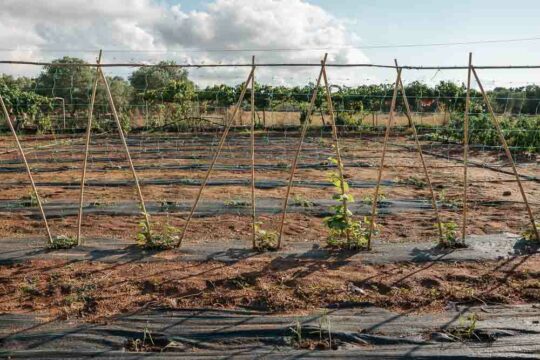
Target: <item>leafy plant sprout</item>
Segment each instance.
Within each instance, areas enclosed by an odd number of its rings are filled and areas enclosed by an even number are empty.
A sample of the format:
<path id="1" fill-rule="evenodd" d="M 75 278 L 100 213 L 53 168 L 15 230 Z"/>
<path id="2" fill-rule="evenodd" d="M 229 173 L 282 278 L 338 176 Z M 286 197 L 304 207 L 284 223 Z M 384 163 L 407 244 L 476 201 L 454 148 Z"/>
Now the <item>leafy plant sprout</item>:
<path id="1" fill-rule="evenodd" d="M 528 241 L 534 241 L 538 242 L 539 240 L 538 238 L 537 240 L 536 233 L 538 231 L 540 231 L 540 226 L 538 225 L 536 225 L 537 230 L 536 232 L 532 226 L 531 226 L 526 230 L 522 232 L 522 238 Z"/>
<path id="2" fill-rule="evenodd" d="M 441 224 L 442 232 L 443 236 L 442 241 L 439 242 L 439 246 L 451 249 L 467 247 L 464 243 L 458 240 L 457 232 L 458 226 L 453 220 L 449 222 L 442 222 Z M 438 227 L 438 224 L 434 225 Z"/>
<path id="3" fill-rule="evenodd" d="M 307 199 L 300 195 L 296 195 L 296 193 L 293 197 L 292 202 L 293 205 L 298 206 L 305 208 L 310 208 L 314 206 L 315 205 L 313 201 Z"/>
<path id="4" fill-rule="evenodd" d="M 168 223 L 162 226 L 163 229 L 161 233 L 151 232 L 145 219 L 138 223 L 139 228 L 139 232 L 137 234 L 137 244 L 141 247 L 148 250 L 165 250 L 174 248 L 176 243 L 179 238 L 178 234 L 180 230 L 176 227 L 169 225 Z"/>
<path id="5" fill-rule="evenodd" d="M 350 250 L 359 250 L 367 248 L 369 232 L 369 221 L 366 216 L 362 222 L 352 220 L 353 213 L 348 209 L 348 204 L 354 202 L 353 196 L 348 193 L 349 189 L 348 183 L 336 172 L 330 173 L 330 180 L 333 186 L 340 191 L 332 197 L 340 203 L 331 207 L 334 214 L 323 219 L 329 230 L 329 235 L 327 239 L 327 244 L 331 247 Z M 336 159 L 330 158 L 329 160 L 341 168 L 342 166 Z"/>
<path id="6" fill-rule="evenodd" d="M 48 244 L 48 248 L 56 250 L 61 249 L 69 249 L 74 247 L 77 246 L 78 242 L 76 237 L 72 236 L 64 235 L 61 235 L 54 237 L 52 242 Z"/>
<path id="7" fill-rule="evenodd" d="M 273 231 L 265 230 L 261 228 L 261 223 L 255 223 L 255 250 L 262 252 L 267 251 L 273 251 L 277 250 L 278 237 L 278 233 Z"/>
<path id="8" fill-rule="evenodd" d="M 362 202 L 368 205 L 372 205 L 373 201 L 373 195 L 369 194 L 367 195 L 366 195 L 362 198 Z M 385 199 L 386 201 L 386 196 L 381 188 L 377 196 L 377 204 L 380 205 Z"/>

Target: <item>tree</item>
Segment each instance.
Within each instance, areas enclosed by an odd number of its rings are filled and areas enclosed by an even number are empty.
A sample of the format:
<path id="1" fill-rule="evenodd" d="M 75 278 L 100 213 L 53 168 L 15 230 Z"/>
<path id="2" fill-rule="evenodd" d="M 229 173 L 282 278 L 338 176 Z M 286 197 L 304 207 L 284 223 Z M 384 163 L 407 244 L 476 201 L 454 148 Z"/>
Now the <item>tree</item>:
<path id="1" fill-rule="evenodd" d="M 66 105 L 66 109 L 70 114 L 72 118 L 77 110 L 86 110 L 86 107 L 90 100 L 92 85 L 95 76 L 91 67 L 83 66 L 86 62 L 81 59 L 69 57 L 66 56 L 60 59 L 53 60 L 51 65 L 46 65 L 36 81 L 36 86 L 35 90 L 37 94 L 53 98 L 58 97 L 63 98 Z M 73 64 L 73 66 L 66 66 L 61 64 Z"/>
<path id="2" fill-rule="evenodd" d="M 161 61 L 157 66 L 147 67 L 142 67 L 133 72 L 129 78 L 129 81 L 134 90 L 134 100 L 139 101 L 144 98 L 146 92 L 163 88 L 172 81 L 189 82 L 187 71 L 181 68 L 170 66 L 177 64 L 173 61 Z"/>

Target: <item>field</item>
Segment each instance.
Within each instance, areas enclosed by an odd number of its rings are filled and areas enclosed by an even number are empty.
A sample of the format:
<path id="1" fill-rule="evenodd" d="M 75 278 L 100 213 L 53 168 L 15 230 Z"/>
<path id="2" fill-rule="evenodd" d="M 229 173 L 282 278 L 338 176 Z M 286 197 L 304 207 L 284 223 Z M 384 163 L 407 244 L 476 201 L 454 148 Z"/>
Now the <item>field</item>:
<path id="1" fill-rule="evenodd" d="M 142 250 L 135 245 L 141 217 L 134 184 L 120 141 L 110 134 L 96 135 L 91 144 L 82 230 L 84 245 L 68 250 L 47 250 L 44 227 L 11 137 L 1 137 L 0 249 L 0 347 L 13 358 L 35 351 L 51 358 L 73 355 L 73 347 L 88 355 L 117 352 L 161 352 L 189 356 L 195 353 L 212 357 L 227 349 L 251 359 L 254 351 L 262 356 L 352 356 L 376 354 L 430 356 L 440 353 L 456 356 L 528 356 L 538 351 L 538 304 L 540 300 L 540 258 L 533 243 L 520 238 L 530 223 L 505 153 L 473 146 L 470 153 L 468 248 L 453 250 L 438 248 L 436 221 L 414 143 L 406 134 L 391 136 L 382 180 L 384 196 L 378 204 L 378 232 L 371 252 L 338 251 L 325 247 L 328 231 L 323 219 L 330 214 L 335 190 L 329 180 L 329 172 L 334 171 L 331 135 L 322 128 L 309 132 L 299 162 L 285 226 L 282 250 L 261 253 L 251 250 L 250 164 L 249 133 L 238 131 L 231 133 L 207 185 L 181 248 L 163 251 Z M 157 230 L 169 225 L 181 230 L 221 134 L 218 130 L 196 133 L 129 134 L 128 142 L 152 224 Z M 81 169 L 84 146 L 81 136 L 27 135 L 22 141 L 54 235 L 76 235 Z M 298 131 L 263 131 L 256 132 L 256 180 L 257 220 L 263 229 L 277 230 Z M 355 200 L 350 209 L 358 220 L 369 214 L 382 148 L 381 133 L 349 133 L 340 135 L 345 174 Z M 423 145 L 443 221 L 461 224 L 463 183 L 462 146 L 425 141 Z M 518 166 L 534 214 L 540 213 L 540 186 L 538 162 L 532 156 L 517 156 Z"/>

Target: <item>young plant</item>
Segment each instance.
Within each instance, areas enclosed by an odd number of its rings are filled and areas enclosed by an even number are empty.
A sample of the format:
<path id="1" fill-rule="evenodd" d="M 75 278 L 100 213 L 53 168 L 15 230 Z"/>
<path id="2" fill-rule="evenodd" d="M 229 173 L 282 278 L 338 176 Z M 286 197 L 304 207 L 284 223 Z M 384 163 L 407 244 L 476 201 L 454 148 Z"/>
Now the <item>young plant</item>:
<path id="1" fill-rule="evenodd" d="M 536 237 L 536 233 L 531 225 L 529 228 L 522 233 L 522 238 L 528 241 L 538 241 L 538 239 Z M 538 225 L 536 225 L 537 231 L 540 232 L 540 226 Z"/>
<path id="2" fill-rule="evenodd" d="M 372 194 L 368 194 L 362 198 L 362 202 L 368 205 L 372 205 L 373 201 L 373 196 Z M 382 190 L 381 188 L 377 196 L 377 203 L 378 205 L 382 203 L 386 198 L 386 196 Z"/>
<path id="3" fill-rule="evenodd" d="M 61 249 L 69 249 L 74 247 L 78 245 L 77 239 L 76 237 L 65 235 L 60 235 L 55 237 L 54 236 L 52 243 L 48 243 L 48 248 L 56 250 Z"/>
<path id="4" fill-rule="evenodd" d="M 461 202 L 460 200 L 452 199 L 449 198 L 446 190 L 442 190 L 438 195 L 439 201 L 442 205 L 452 208 L 457 208 L 461 206 Z"/>
<path id="5" fill-rule="evenodd" d="M 21 200 L 25 202 L 24 205 L 25 206 L 30 207 L 34 207 L 38 205 L 38 199 L 34 191 L 29 191 L 28 194 L 20 198 Z"/>
<path id="6" fill-rule="evenodd" d="M 404 179 L 399 179 L 398 182 L 399 184 L 410 185 L 411 185 L 418 189 L 423 189 L 427 184 L 425 181 L 415 176 L 411 176 Z"/>
<path id="7" fill-rule="evenodd" d="M 272 251 L 277 249 L 278 237 L 277 232 L 265 230 L 260 227 L 260 223 L 255 223 L 255 249 L 262 252 L 265 251 Z"/>
<path id="8" fill-rule="evenodd" d="M 455 222 L 452 221 L 448 222 L 443 222 L 441 223 L 443 239 L 439 243 L 440 247 L 453 249 L 457 248 L 464 247 L 464 244 L 458 240 L 457 236 L 457 232 L 458 226 Z M 434 226 L 438 227 L 438 223 Z"/>
<path id="9" fill-rule="evenodd" d="M 179 229 L 166 223 L 163 227 L 162 233 L 151 232 L 146 221 L 143 220 L 138 224 L 139 228 L 139 232 L 137 234 L 137 244 L 141 247 L 148 250 L 165 250 L 174 248 L 177 241 L 178 241 L 179 237 L 177 234 L 179 233 Z"/>
<path id="10" fill-rule="evenodd" d="M 458 340 L 463 342 L 466 341 L 476 340 L 480 341 L 481 340 L 477 333 L 477 327 L 478 317 L 476 313 L 472 313 L 465 317 L 461 316 L 459 320 L 459 326 L 451 329 L 447 333 L 454 337 Z"/>
<path id="11" fill-rule="evenodd" d="M 330 175 L 330 180 L 334 187 L 339 191 L 332 198 L 340 203 L 331 207 L 333 214 L 323 220 L 329 231 L 329 235 L 327 239 L 328 246 L 342 249 L 355 250 L 365 249 L 368 243 L 369 229 L 369 220 L 365 217 L 363 222 L 356 221 L 352 219 L 353 214 L 348 205 L 354 201 L 353 195 L 348 194 L 349 186 L 345 180 L 342 180 L 338 173 L 332 172 Z M 343 166 L 334 159 L 328 159 L 339 166 Z"/>
<path id="12" fill-rule="evenodd" d="M 298 206 L 305 208 L 310 208 L 314 206 L 315 205 L 312 201 L 305 198 L 300 195 L 294 195 L 293 198 L 293 202 L 292 200 L 293 205 Z"/>
<path id="13" fill-rule="evenodd" d="M 224 205 L 227 207 L 237 208 L 246 207 L 250 205 L 250 202 L 246 200 L 240 199 L 229 199 L 224 201 Z"/>

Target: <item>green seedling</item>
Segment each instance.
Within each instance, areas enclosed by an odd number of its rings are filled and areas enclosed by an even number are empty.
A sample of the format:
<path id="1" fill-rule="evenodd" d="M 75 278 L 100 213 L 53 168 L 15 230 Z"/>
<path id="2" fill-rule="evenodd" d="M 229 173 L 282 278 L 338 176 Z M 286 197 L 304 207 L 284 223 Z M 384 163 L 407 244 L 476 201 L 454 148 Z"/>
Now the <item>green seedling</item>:
<path id="1" fill-rule="evenodd" d="M 455 222 L 452 221 L 448 222 L 441 222 L 442 234 L 443 236 L 438 245 L 445 248 L 453 249 L 463 247 L 465 246 L 462 242 L 458 241 L 457 234 L 458 225 Z M 438 223 L 434 226 L 438 228 Z"/>
<path id="2" fill-rule="evenodd" d="M 531 225 L 529 228 L 522 233 L 522 238 L 528 241 L 538 241 L 538 239 L 536 237 L 536 233 Z M 537 231 L 540 232 L 540 226 L 538 225 L 536 225 Z"/>
<path id="3" fill-rule="evenodd" d="M 238 208 L 246 207 L 250 205 L 250 202 L 246 200 L 240 199 L 229 199 L 224 201 L 224 205 L 227 207 Z"/>
<path id="4" fill-rule="evenodd" d="M 48 248 L 56 250 L 61 249 L 69 249 L 74 247 L 78 245 L 78 242 L 76 237 L 65 235 L 60 235 L 53 238 L 52 243 L 48 243 Z"/>
<path id="5" fill-rule="evenodd" d="M 315 205 L 312 201 L 305 198 L 300 195 L 294 195 L 292 200 L 292 204 L 296 206 L 299 206 L 305 208 L 310 208 L 314 206 Z"/>
<path id="6" fill-rule="evenodd" d="M 398 180 L 398 183 L 401 184 L 407 185 L 411 185 L 418 189 L 423 189 L 427 184 L 424 180 L 417 178 L 419 177 L 414 176 L 410 176 L 409 178 L 403 179 Z"/>
<path id="7" fill-rule="evenodd" d="M 372 205 L 373 201 L 373 196 L 374 195 L 370 194 L 363 197 L 362 200 L 363 203 L 368 205 Z M 381 189 L 378 194 L 377 197 L 377 203 L 378 205 L 382 203 L 386 198 L 386 197 L 385 193 Z"/>
<path id="8" fill-rule="evenodd" d="M 165 250 L 174 248 L 179 238 L 178 234 L 180 230 L 176 227 L 166 224 L 161 228 L 163 229 L 161 233 L 151 232 L 146 221 L 143 220 L 138 224 L 139 228 L 139 232 L 137 234 L 137 244 L 142 248 L 149 250 Z M 159 226 L 161 224 L 155 224 Z"/>
<path id="9" fill-rule="evenodd" d="M 362 222 L 358 221 L 352 219 L 353 214 L 349 208 L 348 204 L 354 202 L 354 197 L 348 193 L 349 189 L 349 185 L 346 181 L 341 179 L 338 173 L 332 172 L 330 175 L 330 181 L 338 192 L 332 197 L 339 203 L 331 207 L 333 214 L 327 217 L 323 220 L 329 231 L 329 235 L 327 239 L 328 246 L 342 249 L 355 250 L 366 249 L 368 242 L 370 221 L 366 216 Z M 341 167 L 337 160 L 330 158 L 331 162 Z"/>
<path id="10" fill-rule="evenodd" d="M 265 230 L 260 227 L 260 222 L 255 225 L 255 249 L 258 251 L 268 251 L 268 250 L 272 251 L 277 249 L 278 239 L 278 233 L 273 231 Z"/>

